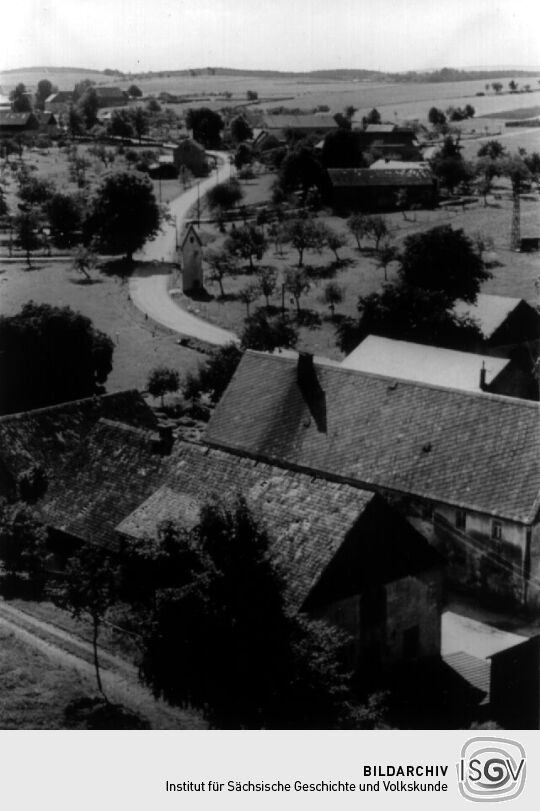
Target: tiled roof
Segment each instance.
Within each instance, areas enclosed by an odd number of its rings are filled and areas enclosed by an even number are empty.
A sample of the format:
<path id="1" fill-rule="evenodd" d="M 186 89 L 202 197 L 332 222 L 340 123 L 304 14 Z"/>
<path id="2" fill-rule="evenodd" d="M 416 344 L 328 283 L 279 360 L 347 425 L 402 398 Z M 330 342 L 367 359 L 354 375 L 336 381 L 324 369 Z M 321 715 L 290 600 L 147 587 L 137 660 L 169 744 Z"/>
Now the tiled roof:
<path id="1" fill-rule="evenodd" d="M 474 688 L 482 692 L 484 697 L 480 704 L 484 704 L 488 703 L 490 694 L 490 665 L 487 660 L 476 657 L 464 652 L 459 652 L 448 655 L 442 657 L 445 662 L 450 667 L 469 684 Z"/>
<path id="2" fill-rule="evenodd" d="M 0 126 L 25 126 L 34 116 L 31 112 L 23 113 L 12 112 L 11 110 L 0 110 Z"/>
<path id="3" fill-rule="evenodd" d="M 137 391 L 126 391 L 61 404 L 18 414 L 0 416 L 0 464 L 14 477 L 34 463 L 42 466 L 46 472 L 52 472 L 60 466 L 101 417 L 120 420 L 131 425 L 151 427 L 155 425 L 154 415 Z"/>
<path id="4" fill-rule="evenodd" d="M 122 99 L 126 98 L 126 93 L 117 87 L 94 87 L 95 91 L 98 98 L 117 98 Z"/>
<path id="5" fill-rule="evenodd" d="M 415 163 L 410 168 L 404 169 L 378 168 L 359 168 L 329 169 L 328 173 L 333 187 L 400 186 L 433 186 L 433 176 L 430 168 L 426 165 Z"/>
<path id="6" fill-rule="evenodd" d="M 540 505 L 540 410 L 534 402 L 483 393 L 474 394 L 349 370 L 329 365 L 314 364 L 318 382 L 311 395 L 302 393 L 297 382 L 297 364 L 291 358 L 247 351 L 208 425 L 205 442 L 279 464 L 378 489 L 396 491 L 528 523 L 534 521 Z"/>

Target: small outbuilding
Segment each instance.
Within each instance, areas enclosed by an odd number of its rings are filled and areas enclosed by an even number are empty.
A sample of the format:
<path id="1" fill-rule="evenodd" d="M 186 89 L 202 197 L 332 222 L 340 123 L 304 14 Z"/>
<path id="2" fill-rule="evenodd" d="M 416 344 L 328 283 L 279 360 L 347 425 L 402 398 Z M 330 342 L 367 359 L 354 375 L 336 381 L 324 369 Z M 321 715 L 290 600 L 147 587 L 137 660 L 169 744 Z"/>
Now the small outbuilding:
<path id="1" fill-rule="evenodd" d="M 202 242 L 194 226 L 190 224 L 181 245 L 182 261 L 182 289 L 184 293 L 191 293 L 203 290 L 202 246 Z"/>

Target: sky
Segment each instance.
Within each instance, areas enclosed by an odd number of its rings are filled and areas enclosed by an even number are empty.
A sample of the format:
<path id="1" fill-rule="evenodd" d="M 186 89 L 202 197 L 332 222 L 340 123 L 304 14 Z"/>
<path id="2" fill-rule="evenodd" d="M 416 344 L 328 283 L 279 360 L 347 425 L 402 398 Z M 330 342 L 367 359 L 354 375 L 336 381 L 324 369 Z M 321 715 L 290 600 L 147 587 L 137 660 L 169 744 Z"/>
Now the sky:
<path id="1" fill-rule="evenodd" d="M 540 67 L 539 0 L 189 0 L 18 0 L 2 5 L 1 24 L 0 70 L 43 65 L 102 69 L 113 68 L 128 72 L 183 69 L 207 66 L 296 71 L 338 68 L 359 68 L 389 71 L 419 70 L 443 67 L 497 66 Z"/>

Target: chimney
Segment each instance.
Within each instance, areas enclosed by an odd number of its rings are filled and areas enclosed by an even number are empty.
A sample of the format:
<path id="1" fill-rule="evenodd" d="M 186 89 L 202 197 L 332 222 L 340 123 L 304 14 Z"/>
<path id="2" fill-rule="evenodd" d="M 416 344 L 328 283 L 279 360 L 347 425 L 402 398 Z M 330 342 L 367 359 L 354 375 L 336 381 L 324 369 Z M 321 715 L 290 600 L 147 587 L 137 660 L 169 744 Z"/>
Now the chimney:
<path id="1" fill-rule="evenodd" d="M 153 444 L 155 452 L 165 455 L 170 455 L 174 441 L 173 431 L 174 425 L 171 423 L 158 423 L 157 430 L 159 438 Z"/>
<path id="2" fill-rule="evenodd" d="M 317 376 L 317 372 L 313 360 L 313 355 L 309 353 L 300 352 L 298 357 L 297 372 L 297 382 L 302 395 L 317 426 L 318 431 L 326 433 L 326 402 L 325 393 L 320 384 Z"/>
<path id="3" fill-rule="evenodd" d="M 482 366 L 480 372 L 480 379 L 479 386 L 481 391 L 487 391 L 486 374 L 487 374 L 484 361 L 483 363 L 482 361 Z"/>

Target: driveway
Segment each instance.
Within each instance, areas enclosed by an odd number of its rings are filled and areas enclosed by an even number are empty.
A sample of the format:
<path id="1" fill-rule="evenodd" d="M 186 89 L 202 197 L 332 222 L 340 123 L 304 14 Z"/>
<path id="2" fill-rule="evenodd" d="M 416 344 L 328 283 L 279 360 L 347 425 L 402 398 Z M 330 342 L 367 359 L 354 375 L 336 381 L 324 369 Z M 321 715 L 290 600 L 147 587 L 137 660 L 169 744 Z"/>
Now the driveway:
<path id="1" fill-rule="evenodd" d="M 183 335 L 193 337 L 212 344 L 223 345 L 233 342 L 238 342 L 238 337 L 233 333 L 210 324 L 179 307 L 171 298 L 168 292 L 171 280 L 171 268 L 163 268 L 162 263 L 176 262 L 176 239 L 183 231 L 184 222 L 191 207 L 212 187 L 229 175 L 228 154 L 223 152 L 208 152 L 216 157 L 222 164 L 207 178 L 201 180 L 169 203 L 169 207 L 173 220 L 172 224 L 164 223 L 161 232 L 152 240 L 148 241 L 142 250 L 134 256 L 136 261 L 148 264 L 135 270 L 129 282 L 129 295 L 135 306 L 156 322 Z"/>

